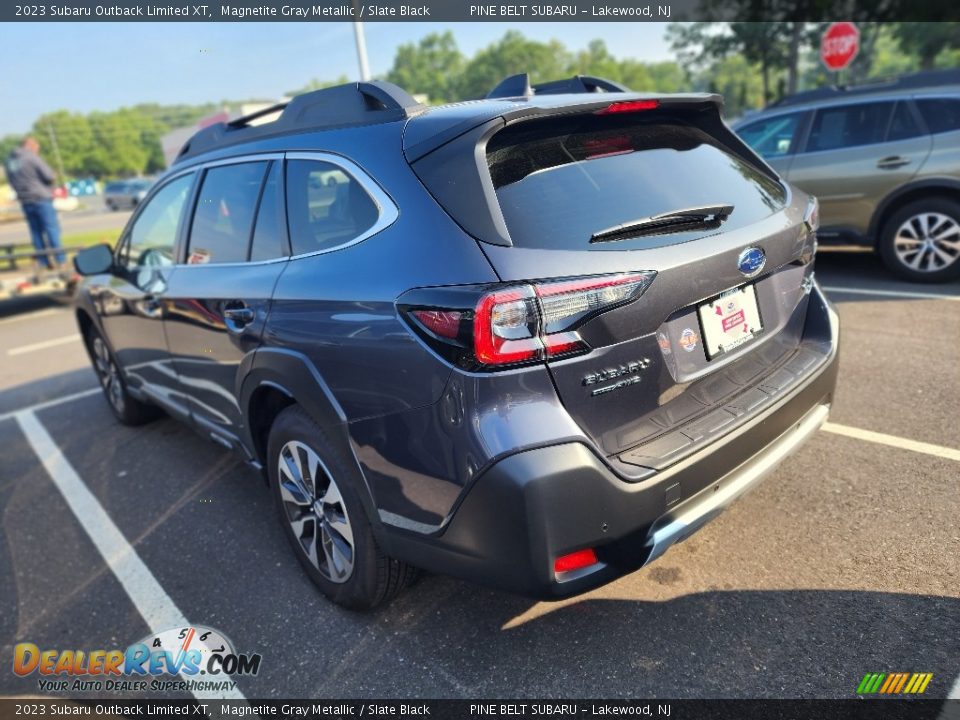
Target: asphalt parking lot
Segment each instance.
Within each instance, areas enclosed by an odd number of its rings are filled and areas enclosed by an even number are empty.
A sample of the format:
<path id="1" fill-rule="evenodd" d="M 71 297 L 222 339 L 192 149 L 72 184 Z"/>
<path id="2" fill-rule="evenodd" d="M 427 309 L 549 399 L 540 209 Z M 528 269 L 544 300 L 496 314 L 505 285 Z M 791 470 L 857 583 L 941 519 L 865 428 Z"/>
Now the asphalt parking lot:
<path id="1" fill-rule="evenodd" d="M 892 281 L 871 254 L 826 252 L 818 259 L 818 277 L 838 306 L 842 321 L 841 376 L 830 425 L 753 492 L 700 532 L 647 568 L 599 590 L 561 603 L 539 603 L 428 575 L 391 605 L 370 615 L 345 612 L 326 602 L 307 580 L 286 543 L 264 483 L 225 451 L 170 419 L 132 430 L 113 422 L 82 349 L 69 308 L 40 299 L 0 306 L 0 695 L 37 695 L 37 675 L 22 680 L 9 671 L 14 644 L 29 641 L 43 648 L 121 648 L 180 618 L 220 629 L 242 651 L 263 654 L 259 676 L 239 679 L 238 689 L 245 697 L 650 697 L 851 697 L 866 672 L 931 672 L 926 697 L 960 696 L 960 285 L 916 286 Z M 148 572 L 131 577 L 111 570 L 133 561 L 111 545 L 98 548 L 75 513 L 89 521 L 115 527 Z"/>

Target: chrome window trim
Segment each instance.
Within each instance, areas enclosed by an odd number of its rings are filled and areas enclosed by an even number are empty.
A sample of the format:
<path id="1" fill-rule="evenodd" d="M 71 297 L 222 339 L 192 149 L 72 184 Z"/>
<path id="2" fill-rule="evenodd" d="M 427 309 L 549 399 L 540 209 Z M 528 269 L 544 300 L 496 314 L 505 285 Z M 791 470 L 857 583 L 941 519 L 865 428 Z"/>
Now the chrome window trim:
<path id="1" fill-rule="evenodd" d="M 171 266 L 179 268 L 242 267 L 267 265 L 335 252 L 357 244 L 382 231 L 394 223 L 399 216 L 399 209 L 387 193 L 357 164 L 341 155 L 320 151 L 296 151 L 298 152 L 252 154 L 205 162 L 195 163 L 183 172 L 201 172 L 213 167 L 257 161 L 284 160 L 309 160 L 328 163 L 340 168 L 357 181 L 374 202 L 378 210 L 378 219 L 372 226 L 354 239 L 330 248 L 265 260 L 222 263 L 196 264 L 181 263 Z M 290 248 L 293 249 L 293 241 L 290 237 Z"/>

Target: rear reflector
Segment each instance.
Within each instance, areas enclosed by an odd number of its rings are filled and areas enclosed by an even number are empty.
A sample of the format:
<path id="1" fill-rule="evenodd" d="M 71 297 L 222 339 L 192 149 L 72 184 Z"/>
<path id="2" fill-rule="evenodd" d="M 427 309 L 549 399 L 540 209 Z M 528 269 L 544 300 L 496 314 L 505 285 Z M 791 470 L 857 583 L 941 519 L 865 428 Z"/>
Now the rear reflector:
<path id="1" fill-rule="evenodd" d="M 628 113 L 646 111 L 655 109 L 659 107 L 659 100 L 639 100 L 637 101 L 628 101 L 613 103 L 605 108 L 595 111 L 594 115 L 603 115 L 621 113 Z"/>
<path id="2" fill-rule="evenodd" d="M 588 567 L 597 563 L 598 559 L 593 548 L 587 548 L 556 558 L 554 566 L 555 573 L 561 573 L 568 572 Z"/>

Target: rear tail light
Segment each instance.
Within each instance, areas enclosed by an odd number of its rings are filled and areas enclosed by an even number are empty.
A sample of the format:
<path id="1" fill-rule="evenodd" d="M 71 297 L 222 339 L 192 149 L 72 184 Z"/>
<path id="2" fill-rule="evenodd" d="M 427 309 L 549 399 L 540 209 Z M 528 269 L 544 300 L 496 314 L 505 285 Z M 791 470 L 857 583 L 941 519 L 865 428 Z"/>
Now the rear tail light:
<path id="1" fill-rule="evenodd" d="M 539 361 L 545 358 L 570 355 L 589 351 L 589 347 L 576 330 L 586 321 L 611 309 L 633 301 L 643 293 L 655 277 L 655 272 L 634 272 L 611 275 L 542 282 L 495 288 L 479 288 L 470 294 L 465 288 L 437 289 L 410 292 L 400 306 L 421 336 L 446 357 L 469 369 L 490 369 Z M 428 308 L 417 302 L 420 295 L 431 304 Z"/>

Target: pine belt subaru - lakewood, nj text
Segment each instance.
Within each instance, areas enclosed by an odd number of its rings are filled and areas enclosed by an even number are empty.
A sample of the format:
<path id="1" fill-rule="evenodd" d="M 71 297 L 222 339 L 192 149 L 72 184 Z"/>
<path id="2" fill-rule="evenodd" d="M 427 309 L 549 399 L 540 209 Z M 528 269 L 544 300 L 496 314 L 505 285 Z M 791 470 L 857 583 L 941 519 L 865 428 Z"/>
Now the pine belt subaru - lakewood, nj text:
<path id="1" fill-rule="evenodd" d="M 640 95 L 598 78 L 578 77 L 534 86 L 522 75 L 506 79 L 483 100 L 427 108 L 388 82 L 356 83 L 320 90 L 249 117 L 200 130 L 137 208 L 115 248 L 93 247 L 75 259 L 85 279 L 77 298 L 77 320 L 110 407 L 120 422 L 137 425 L 162 410 L 237 453 L 266 476 L 287 536 L 307 573 L 332 601 L 354 608 L 372 607 L 399 592 L 417 567 L 536 597 L 558 598 L 586 591 L 645 565 L 707 522 L 809 438 L 827 418 L 837 377 L 838 318 L 813 278 L 818 205 L 788 184 L 723 124 L 717 95 Z"/>

